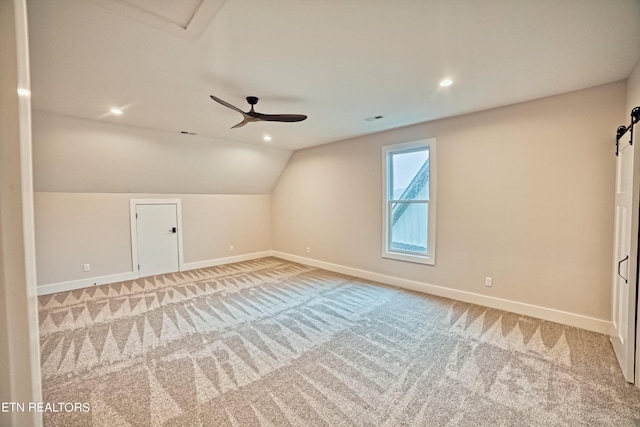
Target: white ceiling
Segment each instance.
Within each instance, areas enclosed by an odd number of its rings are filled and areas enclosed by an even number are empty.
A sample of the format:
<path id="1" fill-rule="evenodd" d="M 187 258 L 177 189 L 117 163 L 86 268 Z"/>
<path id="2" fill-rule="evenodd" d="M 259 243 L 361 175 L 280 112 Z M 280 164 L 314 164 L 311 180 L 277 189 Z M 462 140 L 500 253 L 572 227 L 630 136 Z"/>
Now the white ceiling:
<path id="1" fill-rule="evenodd" d="M 264 145 L 262 135 L 272 134 L 271 146 L 298 149 L 415 123 L 472 112 L 625 79 L 640 57 L 640 0 L 183 0 L 181 9 L 172 10 L 176 2 L 159 1 L 158 10 L 149 10 L 155 2 L 144 0 L 28 0 L 33 108 L 75 116 L 172 132 L 189 131 L 199 135 Z M 242 116 L 211 101 L 211 93 L 247 111 L 246 95 L 260 97 L 258 112 L 308 114 L 308 120 L 298 123 L 253 123 L 231 130 Z M 454 86 L 439 89 L 438 81 L 446 76 L 454 80 Z M 123 116 L 109 114 L 111 107 L 123 108 Z M 381 114 L 385 118 L 371 122 L 363 119 Z M 189 31 L 190 21 L 200 26 Z"/>

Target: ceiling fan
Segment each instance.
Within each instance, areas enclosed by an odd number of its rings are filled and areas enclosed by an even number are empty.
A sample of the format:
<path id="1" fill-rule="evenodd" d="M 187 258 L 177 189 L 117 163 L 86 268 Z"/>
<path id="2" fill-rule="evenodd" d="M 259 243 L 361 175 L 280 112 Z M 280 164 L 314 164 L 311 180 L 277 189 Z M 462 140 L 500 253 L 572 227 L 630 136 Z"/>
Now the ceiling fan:
<path id="1" fill-rule="evenodd" d="M 250 111 L 245 112 L 225 101 L 210 94 L 211 99 L 212 99 L 220 104 L 236 111 L 243 115 L 243 120 L 239 123 L 233 126 L 231 129 L 240 127 L 250 122 L 264 121 L 287 122 L 296 122 L 305 120 L 308 116 L 299 114 L 263 114 L 254 111 L 254 105 L 258 103 L 259 98 L 252 96 L 248 96 L 246 99 L 251 106 Z"/>

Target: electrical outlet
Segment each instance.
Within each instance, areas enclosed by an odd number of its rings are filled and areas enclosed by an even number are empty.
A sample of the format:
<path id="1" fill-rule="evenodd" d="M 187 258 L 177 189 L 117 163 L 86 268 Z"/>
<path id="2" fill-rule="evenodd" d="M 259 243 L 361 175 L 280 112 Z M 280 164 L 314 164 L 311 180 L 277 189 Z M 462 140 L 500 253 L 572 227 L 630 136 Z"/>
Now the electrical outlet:
<path id="1" fill-rule="evenodd" d="M 232 252 L 234 251 L 234 247 L 232 244 L 229 248 L 229 251 Z"/>
<path id="2" fill-rule="evenodd" d="M 90 264 L 83 264 L 83 271 L 85 272 L 89 272 L 90 270 Z"/>
<path id="3" fill-rule="evenodd" d="M 306 252 L 308 253 L 312 252 L 311 251 L 310 247 L 306 247 Z"/>
<path id="4" fill-rule="evenodd" d="M 490 277 L 485 277 L 485 286 L 488 287 L 492 287 L 492 278 Z"/>

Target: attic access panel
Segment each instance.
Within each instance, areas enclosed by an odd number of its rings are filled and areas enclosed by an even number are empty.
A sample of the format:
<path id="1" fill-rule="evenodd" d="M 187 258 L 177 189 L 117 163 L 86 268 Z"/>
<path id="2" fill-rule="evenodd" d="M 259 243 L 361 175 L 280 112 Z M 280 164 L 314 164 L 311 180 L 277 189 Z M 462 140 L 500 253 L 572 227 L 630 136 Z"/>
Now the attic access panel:
<path id="1" fill-rule="evenodd" d="M 178 36 L 189 39 L 196 39 L 208 25 L 220 9 L 225 0 L 102 0 L 91 0 L 96 4 L 128 17 Z"/>

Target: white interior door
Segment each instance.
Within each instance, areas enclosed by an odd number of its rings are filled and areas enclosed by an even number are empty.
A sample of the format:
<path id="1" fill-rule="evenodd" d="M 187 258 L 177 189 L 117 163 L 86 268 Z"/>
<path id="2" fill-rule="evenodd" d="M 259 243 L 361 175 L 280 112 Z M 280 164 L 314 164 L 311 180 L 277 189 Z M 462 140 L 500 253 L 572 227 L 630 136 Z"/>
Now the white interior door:
<path id="1" fill-rule="evenodd" d="M 636 282 L 637 274 L 637 238 L 632 238 L 637 231 L 637 213 L 634 208 L 634 145 L 628 144 L 628 138 L 624 137 L 620 140 L 620 152 L 617 158 L 616 179 L 615 214 L 614 261 L 612 300 L 612 310 L 614 331 L 611 341 L 625 378 L 628 382 L 634 383 L 635 353 Z"/>
<path id="2" fill-rule="evenodd" d="M 136 204 L 135 209 L 136 217 L 138 268 L 140 277 L 179 271 L 178 219 L 176 204 Z"/>

